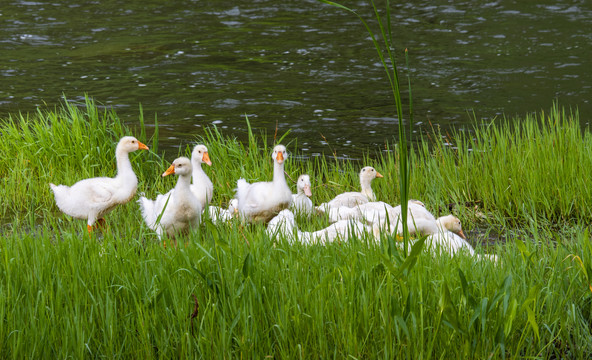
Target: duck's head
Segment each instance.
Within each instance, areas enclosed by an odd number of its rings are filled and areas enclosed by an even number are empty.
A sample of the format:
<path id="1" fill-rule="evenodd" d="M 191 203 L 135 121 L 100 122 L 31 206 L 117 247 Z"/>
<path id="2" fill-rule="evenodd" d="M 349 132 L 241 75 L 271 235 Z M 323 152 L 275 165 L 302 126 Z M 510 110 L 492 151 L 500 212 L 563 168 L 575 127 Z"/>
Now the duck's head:
<path id="1" fill-rule="evenodd" d="M 123 151 L 128 153 L 133 152 L 137 150 L 149 150 L 149 148 L 144 144 L 136 139 L 135 137 L 131 136 L 126 136 L 122 138 L 121 138 L 117 146 L 117 150 L 115 151 Z"/>
<path id="2" fill-rule="evenodd" d="M 300 175 L 297 181 L 297 185 L 298 193 L 304 193 L 306 196 L 311 197 L 312 195 L 311 188 L 311 184 L 309 175 L 305 174 L 301 175 Z"/>
<path id="3" fill-rule="evenodd" d="M 182 175 L 190 175 L 192 171 L 192 167 L 191 162 L 187 157 L 181 157 L 174 160 L 170 167 L 162 174 L 162 178 L 171 174 Z"/>
<path id="4" fill-rule="evenodd" d="M 369 166 L 362 168 L 360 172 L 360 181 L 362 182 L 366 182 L 371 181 L 376 178 L 383 178 L 383 175 L 376 171 L 373 167 Z"/>
<path id="5" fill-rule="evenodd" d="M 231 214 L 234 215 L 238 213 L 238 199 L 234 198 L 230 200 L 229 203 L 228 209 Z"/>
<path id="6" fill-rule="evenodd" d="M 282 164 L 284 161 L 288 156 L 287 151 L 285 146 L 281 145 L 276 145 L 273 150 L 272 156 L 273 160 L 279 164 Z"/>
<path id="7" fill-rule="evenodd" d="M 192 152 L 192 161 L 197 162 L 199 166 L 201 163 L 205 163 L 211 167 L 212 163 L 209 156 L 207 147 L 204 145 L 200 144 L 195 146 Z"/>
<path id="8" fill-rule="evenodd" d="M 460 221 L 456 216 L 452 215 L 449 215 L 438 218 L 439 222 L 442 224 L 444 228 L 460 236 L 461 238 L 466 239 L 466 238 L 462 230 L 461 222 Z"/>

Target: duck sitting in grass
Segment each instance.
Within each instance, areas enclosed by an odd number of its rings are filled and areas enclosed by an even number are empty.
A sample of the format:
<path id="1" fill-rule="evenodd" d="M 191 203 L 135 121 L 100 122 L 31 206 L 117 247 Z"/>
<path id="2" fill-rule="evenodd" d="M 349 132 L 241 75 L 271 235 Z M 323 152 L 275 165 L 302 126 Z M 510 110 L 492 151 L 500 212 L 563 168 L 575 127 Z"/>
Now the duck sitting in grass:
<path id="1" fill-rule="evenodd" d="M 227 209 L 217 206 L 211 206 L 213 205 L 208 206 L 208 210 L 209 218 L 215 225 L 222 222 L 227 222 L 234 218 L 238 212 L 238 199 L 230 199 Z"/>
<path id="2" fill-rule="evenodd" d="M 307 174 L 303 174 L 298 177 L 297 183 L 297 194 L 293 194 L 292 197 L 291 208 L 296 212 L 301 214 L 310 215 L 316 213 L 314 206 L 310 197 L 312 197 L 310 176 Z"/>
<path id="3" fill-rule="evenodd" d="M 285 146 L 281 145 L 276 145 L 273 150 L 272 157 L 274 162 L 273 181 L 269 182 L 258 182 L 250 184 L 244 179 L 238 179 L 236 195 L 237 193 L 239 215 L 248 222 L 267 222 L 282 210 L 287 208 L 290 204 L 292 197 L 292 193 L 286 182 L 284 171 L 284 163 L 288 156 Z"/>
<path id="4" fill-rule="evenodd" d="M 267 233 L 271 236 L 283 236 L 289 241 L 293 243 L 298 242 L 304 244 L 327 244 L 339 240 L 346 241 L 353 237 L 361 238 L 368 234 L 373 240 L 378 241 L 380 237 L 380 232 L 378 226 L 370 226 L 354 220 L 341 220 L 334 223 L 323 229 L 312 232 L 302 232 L 297 227 L 294 213 L 287 209 L 282 211 L 269 222 L 267 229 Z"/>
<path id="5" fill-rule="evenodd" d="M 372 167 L 368 166 L 361 169 L 359 176 L 360 180 L 361 192 L 346 192 L 338 195 L 330 201 L 322 204 L 317 207 L 318 211 L 325 212 L 329 208 L 350 207 L 354 207 L 361 204 L 377 200 L 371 186 L 371 182 L 376 178 L 382 178 L 383 176 Z"/>
<path id="6" fill-rule="evenodd" d="M 129 153 L 139 150 L 148 150 L 148 147 L 131 135 L 121 138 L 116 148 L 117 175 L 113 178 L 107 177 L 99 177 L 82 180 L 71 186 L 49 184 L 54 193 L 56 204 L 62 212 L 75 218 L 87 220 L 87 231 L 91 234 L 95 222 L 104 223 L 103 217 L 118 205 L 128 203 L 136 193 L 138 181 L 129 159 Z"/>

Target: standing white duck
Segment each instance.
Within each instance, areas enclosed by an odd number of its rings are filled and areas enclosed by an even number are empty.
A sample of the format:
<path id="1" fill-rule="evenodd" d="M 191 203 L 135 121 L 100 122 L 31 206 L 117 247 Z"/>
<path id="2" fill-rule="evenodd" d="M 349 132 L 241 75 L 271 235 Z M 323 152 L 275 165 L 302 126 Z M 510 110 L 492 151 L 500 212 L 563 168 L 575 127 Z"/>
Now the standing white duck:
<path id="1" fill-rule="evenodd" d="M 103 217 L 118 205 L 128 203 L 136 193 L 138 181 L 129 159 L 129 153 L 138 150 L 148 150 L 148 147 L 133 137 L 127 136 L 120 139 L 116 149 L 117 174 L 114 178 L 104 177 L 89 178 L 78 182 L 71 186 L 49 184 L 54 193 L 56 203 L 59 209 L 66 214 L 79 219 L 87 219 L 87 229 L 90 234 L 96 221 L 104 222 Z"/>
<path id="2" fill-rule="evenodd" d="M 316 212 L 314 206 L 310 197 L 312 197 L 310 176 L 306 174 L 299 175 L 297 182 L 297 194 L 293 194 L 292 197 L 291 208 L 295 211 L 302 214 L 311 215 Z"/>
<path id="3" fill-rule="evenodd" d="M 212 182 L 202 168 L 203 162 L 211 167 L 212 163 L 209 156 L 207 146 L 199 144 L 193 148 L 191 159 L 193 169 L 192 178 L 193 183 L 190 188 L 191 190 L 198 200 L 202 208 L 205 209 L 206 205 L 210 202 L 213 196 L 213 184 Z"/>
<path id="4" fill-rule="evenodd" d="M 281 145 L 276 145 L 273 150 L 272 156 L 274 163 L 273 178 L 273 182 L 259 182 L 250 184 L 244 179 L 239 179 L 237 183 L 237 194 L 239 215 L 248 221 L 253 222 L 260 221 L 267 222 L 279 212 L 289 206 L 292 198 L 292 194 L 287 184 L 284 173 L 284 162 L 288 155 L 285 146 Z"/>
<path id="5" fill-rule="evenodd" d="M 150 200 L 145 197 L 141 197 L 138 201 L 141 209 L 143 218 L 150 229 L 156 231 L 160 239 L 166 233 L 169 237 L 173 237 L 177 234 L 190 232 L 191 227 L 199 225 L 200 218 L 202 209 L 196 197 L 190 189 L 192 166 L 191 161 L 185 157 L 181 157 L 174 160 L 172 164 L 162 175 L 163 177 L 173 174 L 178 175 L 178 180 L 176 185 L 173 190 L 164 195 L 158 195 L 155 200 Z"/>
<path id="6" fill-rule="evenodd" d="M 359 176 L 360 180 L 361 190 L 360 192 L 346 192 L 338 195 L 333 199 L 327 203 L 322 204 L 317 207 L 317 209 L 324 212 L 326 210 L 326 206 L 331 207 L 354 207 L 361 204 L 376 200 L 376 199 L 371 186 L 371 182 L 376 178 L 382 178 L 383 176 L 372 167 L 368 166 L 361 169 Z"/>

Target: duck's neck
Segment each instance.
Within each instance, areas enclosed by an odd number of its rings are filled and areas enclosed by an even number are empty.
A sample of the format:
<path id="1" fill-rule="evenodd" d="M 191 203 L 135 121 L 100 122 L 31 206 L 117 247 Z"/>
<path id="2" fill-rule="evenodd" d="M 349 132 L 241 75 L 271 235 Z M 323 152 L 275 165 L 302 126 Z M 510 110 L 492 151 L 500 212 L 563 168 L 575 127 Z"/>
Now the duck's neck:
<path id="1" fill-rule="evenodd" d="M 175 187 L 175 190 L 183 191 L 190 191 L 191 177 L 188 173 L 187 175 L 179 175 L 178 178 L 177 183 Z"/>
<path id="2" fill-rule="evenodd" d="M 197 179 L 202 179 L 205 174 L 204 170 L 202 169 L 201 162 L 197 161 L 194 161 L 192 164 L 193 169 L 192 174 L 192 176 L 194 180 L 194 184 L 200 182 L 195 180 Z"/>
<path id="3" fill-rule="evenodd" d="M 448 229 L 447 224 L 444 219 L 443 217 L 438 217 L 440 218 L 436 219 L 436 222 L 438 229 L 439 232 L 446 232 Z"/>
<path id="4" fill-rule="evenodd" d="M 374 201 L 376 200 L 375 196 L 371 187 L 371 181 L 372 180 L 360 178 L 361 188 L 361 193 L 365 195 L 369 200 L 370 201 Z"/>
<path id="5" fill-rule="evenodd" d="M 281 164 L 280 164 L 275 161 L 274 162 L 274 170 L 273 183 L 277 185 L 287 185 L 284 173 L 284 167 L 283 163 Z"/>
<path id="6" fill-rule="evenodd" d="M 134 179 L 137 184 L 137 179 L 132 167 L 131 163 L 129 159 L 129 153 L 125 151 L 121 150 L 116 150 L 117 174 L 116 178 L 124 178 L 129 181 L 129 180 Z"/>

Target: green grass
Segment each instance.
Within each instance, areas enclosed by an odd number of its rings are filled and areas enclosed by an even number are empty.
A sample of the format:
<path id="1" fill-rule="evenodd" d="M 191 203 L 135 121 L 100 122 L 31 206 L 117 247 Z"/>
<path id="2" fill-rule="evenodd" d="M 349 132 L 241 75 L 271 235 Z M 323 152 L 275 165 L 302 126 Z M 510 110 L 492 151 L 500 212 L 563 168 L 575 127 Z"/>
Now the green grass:
<path id="1" fill-rule="evenodd" d="M 497 216 L 506 217 L 510 222 L 522 224 L 536 220 L 556 222 L 586 220 L 592 216 L 592 189 L 590 177 L 586 175 L 592 164 L 592 137 L 589 131 L 582 132 L 577 112 L 568 112 L 554 104 L 549 113 L 530 114 L 521 119 L 503 119 L 478 124 L 474 132 L 466 133 L 460 132 L 445 136 L 438 135 L 444 141 L 428 142 L 425 138 L 414 160 L 414 191 L 435 199 L 450 199 L 457 202 L 480 201 L 486 209 L 496 210 Z M 430 181 L 437 186 L 429 186 Z M 452 145 L 445 146 L 445 141 Z"/>
<path id="2" fill-rule="evenodd" d="M 216 227 L 207 221 L 175 249 L 164 249 L 143 222 L 134 200 L 106 216 L 108 228 L 89 240 L 84 221 L 69 218 L 57 211 L 48 182 L 71 184 L 87 176 L 114 175 L 114 147 L 120 136 L 133 134 L 112 111 L 99 111 L 91 100 L 81 106 L 66 103 L 62 108 L 0 120 L 0 165 L 3 226 L 0 249 L 0 357 L 4 358 L 160 358 L 185 357 L 208 358 L 571 358 L 588 359 L 592 354 L 591 318 L 592 304 L 592 248 L 588 226 L 591 208 L 589 166 L 590 133 L 581 130 L 577 113 L 566 112 L 556 106 L 548 113 L 475 125 L 475 131 L 442 135 L 437 133 L 421 140 L 411 153 L 410 197 L 420 199 L 434 212 L 450 203 L 478 202 L 485 219 L 475 216 L 472 207 L 456 207 L 465 229 L 483 228 L 504 233 L 505 241 L 476 251 L 497 253 L 499 264 L 463 256 L 433 255 L 424 251 L 406 258 L 387 236 L 379 244 L 360 239 L 323 246 L 290 245 L 283 238 L 270 239 L 263 226 L 243 226 L 237 221 Z M 205 168 L 215 185 L 214 204 L 224 204 L 231 198 L 237 179 L 270 180 L 272 168 L 270 150 L 274 139 L 253 130 L 249 143 L 243 144 L 211 127 L 195 140 L 207 144 L 214 166 Z M 312 175 L 314 203 L 324 202 L 339 192 L 357 188 L 357 174 L 362 164 L 324 158 L 299 161 L 287 159 L 286 171 L 293 180 L 303 171 Z M 151 196 L 174 187 L 174 181 L 159 176 L 177 154 L 133 153 L 132 163 L 140 181 L 138 191 Z M 398 149 L 393 150 L 369 155 L 362 161 L 386 175 L 373 183 L 378 199 L 398 204 Z M 326 226 L 326 219 L 316 218 L 300 226 L 309 230 Z M 295 140 L 288 134 L 281 140 L 296 155 Z M 153 148 L 158 139 L 147 139 L 140 128 L 138 138 Z M 190 317 L 195 308 L 194 295 L 199 306 L 195 319 Z M 180 150 L 188 156 L 190 148 Z"/>

